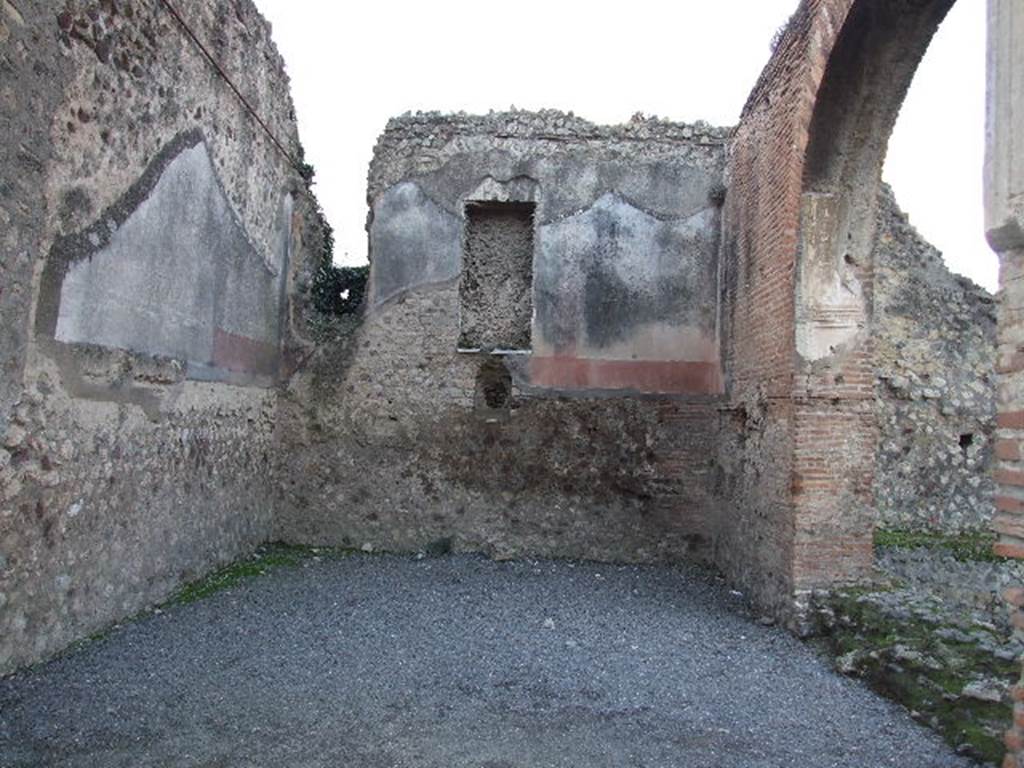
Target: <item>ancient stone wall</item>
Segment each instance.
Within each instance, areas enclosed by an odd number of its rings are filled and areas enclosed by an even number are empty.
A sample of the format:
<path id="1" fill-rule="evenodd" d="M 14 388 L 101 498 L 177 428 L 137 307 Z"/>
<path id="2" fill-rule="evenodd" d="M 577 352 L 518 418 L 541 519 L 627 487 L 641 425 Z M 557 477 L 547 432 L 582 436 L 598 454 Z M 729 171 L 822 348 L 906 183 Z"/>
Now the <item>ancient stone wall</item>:
<path id="1" fill-rule="evenodd" d="M 682 126 L 655 120 L 638 121 L 616 129 L 603 129 L 561 113 L 516 113 L 483 117 L 420 116 L 393 120 L 379 142 L 371 171 L 371 310 L 421 285 L 460 281 L 462 326 L 477 322 L 478 313 L 497 314 L 509 276 L 490 286 L 487 308 L 465 303 L 480 279 L 474 246 L 472 209 L 532 206 L 533 238 L 525 278 L 516 280 L 525 325 L 519 343 L 504 348 L 532 353 L 521 374 L 524 385 L 553 390 L 598 390 L 713 395 L 723 391 L 719 351 L 718 215 L 727 132 L 707 126 Z M 506 269 L 510 254 L 491 254 Z"/>
<path id="2" fill-rule="evenodd" d="M 279 377 L 294 207 L 306 206 L 294 160 L 300 152 L 284 67 L 252 2 L 111 2 L 12 0 L 0 5 L 0 109 L 7 139 L 0 143 L 0 334 L 0 434 L 0 672 L 36 660 L 169 594 L 175 587 L 267 539 L 271 531 L 276 393 L 268 387 Z M 185 30 L 183 21 L 245 98 L 248 109 Z M 255 110 L 280 147 L 253 117 Z"/>
<path id="3" fill-rule="evenodd" d="M 406 550 L 436 547 L 480 550 L 500 556 L 540 555 L 647 561 L 691 556 L 709 558 L 721 511 L 715 497 L 724 480 L 717 464 L 719 413 L 717 218 L 725 132 L 645 120 L 609 130 L 560 113 L 512 113 L 475 118 L 423 115 L 393 120 L 378 145 L 370 176 L 372 266 L 366 316 L 353 339 L 322 351 L 290 384 L 291 411 L 283 437 L 295 461 L 277 534 L 287 540 Z M 475 263 L 497 247 L 518 250 L 533 228 L 531 268 L 512 276 L 507 261 L 479 274 Z M 509 338 L 466 338 L 467 320 L 475 334 L 490 313 L 508 325 Z M 462 303 L 473 296 L 478 280 L 496 283 L 468 318 Z M 523 279 L 531 279 L 532 322 L 523 327 Z M 474 218 L 481 207 L 506 217 L 476 231 Z"/>
<path id="4" fill-rule="evenodd" d="M 665 557 L 692 549 L 729 567 L 755 542 L 768 557 L 765 534 L 756 526 L 754 542 L 736 544 L 743 529 L 719 523 L 722 498 L 759 510 L 794 491 L 783 446 L 788 427 L 773 416 L 786 410 L 783 398 L 769 397 L 766 382 L 752 390 L 741 365 L 731 368 L 733 405 L 640 398 L 648 381 L 637 377 L 616 393 L 612 382 L 574 379 L 560 388 L 537 376 L 536 358 L 555 345 L 592 373 L 603 362 L 584 341 L 595 336 L 576 286 L 590 287 L 601 265 L 578 259 L 577 251 L 609 261 L 630 258 L 631 242 L 619 237 L 613 249 L 590 241 L 591 226 L 579 226 L 580 195 L 594 202 L 607 233 L 622 225 L 621 204 L 607 205 L 607 189 L 630 188 L 629 226 L 637 210 L 669 184 L 648 188 L 636 180 L 691 178 L 683 205 L 712 204 L 722 192 L 710 151 L 722 134 L 701 135 L 686 126 L 638 123 L 613 132 L 559 115 L 515 114 L 476 118 L 429 115 L 395 119 L 381 139 L 370 177 L 372 272 L 366 318 L 355 337 L 324 350 L 291 385 L 297 416 L 282 439 L 303 446 L 278 535 L 310 543 L 326 540 L 357 546 L 417 549 L 437 541 L 495 552 L 647 559 L 655 531 Z M 909 227 L 886 191 L 882 199 L 873 263 L 878 262 L 881 297 L 870 330 L 880 352 L 877 415 L 884 427 L 880 446 L 859 435 L 857 459 L 880 462 L 873 490 L 888 526 L 922 525 L 949 531 L 984 527 L 991 515 L 989 468 L 992 399 L 991 300 L 947 274 L 938 254 Z M 647 286 L 633 269 L 627 279 L 640 279 L 638 308 L 622 290 L 602 290 L 617 327 L 630 328 L 629 315 L 658 311 L 648 292 L 680 285 L 656 270 Z M 804 417 L 824 439 L 849 438 L 849 420 L 874 423 L 874 398 L 851 415 L 833 414 L 829 402 Z M 492 355 L 466 340 L 467 323 L 476 331 L 489 313 L 508 325 L 510 353 Z M 594 505 L 615 510 L 600 526 L 565 525 L 565 511 L 539 512 L 545 498 L 570 498 L 568 518 Z M 474 275 L 474 250 L 499 250 L 495 274 Z M 549 342 L 544 305 L 580 313 L 552 326 L 558 343 Z M 682 254 L 706 258 L 698 239 L 667 241 Z M 494 282 L 467 318 L 467 288 L 478 292 L 480 279 Z M 636 523 L 650 501 L 670 514 L 665 520 Z M 871 535 L 871 497 L 866 495 L 854 511 Z M 715 289 L 696 280 L 698 300 L 717 308 Z M 627 337 L 626 351 L 642 360 L 647 340 Z M 534 308 L 533 322 L 522 311 L 524 275 Z M 663 533 L 687 519 L 675 532 L 700 546 L 682 546 Z M 630 174 L 619 169 L 632 151 L 643 153 Z M 667 166 L 663 145 L 676 148 L 675 167 Z M 670 337 L 664 348 L 685 350 L 684 338 Z M 500 216 L 476 232 L 476 216 Z M 629 141 L 642 131 L 645 146 L 631 151 Z M 901 392 L 902 376 L 922 385 Z M 585 153 L 575 146 L 581 134 L 590 137 Z M 537 259 L 504 257 L 524 249 Z M 646 246 L 637 258 L 659 261 Z M 562 182 L 589 178 L 565 192 Z M 679 424 L 698 430 L 683 440 Z M 733 352 L 747 341 L 727 338 Z M 828 461 L 807 452 L 807 462 Z M 567 218 L 577 224 L 561 235 Z M 638 447 L 657 446 L 647 457 Z M 943 380 L 937 370 L 956 369 Z"/>
<path id="5" fill-rule="evenodd" d="M 967 279 L 951 274 L 942 262 L 941 254 L 916 232 L 886 186 L 880 196 L 875 251 L 875 281 L 874 330 L 880 439 L 875 480 L 875 501 L 880 525 L 891 528 L 938 531 L 950 534 L 991 529 L 995 488 L 993 473 L 996 422 L 995 371 L 996 298 Z"/>

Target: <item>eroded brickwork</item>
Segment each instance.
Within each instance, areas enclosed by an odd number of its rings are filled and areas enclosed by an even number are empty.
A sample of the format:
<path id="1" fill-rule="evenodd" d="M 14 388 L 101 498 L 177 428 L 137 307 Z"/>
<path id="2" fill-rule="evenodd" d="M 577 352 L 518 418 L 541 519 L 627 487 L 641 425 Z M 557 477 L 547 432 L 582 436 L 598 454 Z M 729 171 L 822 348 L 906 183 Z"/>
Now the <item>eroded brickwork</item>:
<path id="1" fill-rule="evenodd" d="M 795 426 L 798 407 L 793 401 L 795 342 L 795 262 L 797 251 L 803 159 L 816 88 L 823 75 L 828 49 L 847 8 L 833 9 L 826 2 L 802 2 L 777 44 L 774 55 L 747 103 L 731 146 L 727 180 L 728 190 L 723 217 L 723 270 L 725 277 L 725 354 L 736 424 L 755 431 L 741 434 L 741 444 L 757 447 L 743 454 L 742 477 L 732 498 L 736 523 L 723 533 L 721 562 L 732 579 L 748 588 L 759 602 L 789 611 L 794 590 L 793 483 L 795 479 Z"/>
<path id="2" fill-rule="evenodd" d="M 998 513 L 995 522 L 995 529 L 1002 537 L 996 548 L 998 553 L 1013 557 L 1024 557 L 1024 499 L 1024 461 L 1021 456 L 1024 443 L 1024 398 L 1020 394 L 1024 389 L 1019 386 L 1024 380 L 1024 355 L 1020 352 L 1023 327 L 1018 307 L 1022 305 L 1022 278 L 1024 274 L 1024 250 L 1013 250 L 1001 253 L 1000 283 L 1002 287 L 997 368 L 1000 378 L 1000 399 L 998 416 L 996 481 L 1000 487 L 996 502 Z"/>
<path id="3" fill-rule="evenodd" d="M 873 4 L 808 0 L 800 4 L 746 106 L 732 147 L 723 235 L 727 291 L 726 369 L 732 374 L 734 408 L 765 411 L 783 435 L 769 449 L 777 454 L 770 462 L 789 479 L 755 472 L 735 502 L 746 524 L 735 528 L 725 549 L 734 554 L 728 569 L 734 579 L 748 581 L 761 600 L 798 614 L 810 590 L 870 576 L 874 450 L 878 437 L 873 399 L 874 375 L 872 335 L 874 208 L 887 137 L 915 68 L 950 2 Z"/>

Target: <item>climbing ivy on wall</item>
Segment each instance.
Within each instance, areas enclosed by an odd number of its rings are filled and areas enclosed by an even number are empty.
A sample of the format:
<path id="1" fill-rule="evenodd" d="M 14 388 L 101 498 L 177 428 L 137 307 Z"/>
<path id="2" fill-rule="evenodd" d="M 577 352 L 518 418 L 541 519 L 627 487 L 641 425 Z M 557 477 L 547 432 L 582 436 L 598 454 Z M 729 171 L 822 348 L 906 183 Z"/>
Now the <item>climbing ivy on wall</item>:
<path id="1" fill-rule="evenodd" d="M 334 264 L 334 238 L 333 229 L 327 221 L 319 204 L 316 200 L 314 214 L 318 220 L 321 238 L 319 260 L 312 282 L 312 301 L 315 308 L 321 313 L 332 316 L 356 315 L 363 303 L 369 274 L 369 266 L 349 267 L 339 267 Z M 310 185 L 315 174 L 313 167 L 305 163 L 303 176 Z"/>
<path id="2" fill-rule="evenodd" d="M 314 304 L 319 311 L 333 315 L 346 315 L 355 314 L 363 303 L 369 272 L 369 266 L 351 267 L 339 267 L 327 262 L 321 264 L 314 278 L 313 293 Z"/>

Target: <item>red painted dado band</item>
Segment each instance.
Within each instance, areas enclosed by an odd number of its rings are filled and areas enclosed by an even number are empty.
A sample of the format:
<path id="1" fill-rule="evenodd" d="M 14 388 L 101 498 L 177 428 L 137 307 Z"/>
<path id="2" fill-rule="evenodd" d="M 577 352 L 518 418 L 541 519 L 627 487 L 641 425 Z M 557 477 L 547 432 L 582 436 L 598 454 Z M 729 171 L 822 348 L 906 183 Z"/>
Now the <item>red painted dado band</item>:
<path id="1" fill-rule="evenodd" d="M 654 394 L 718 395 L 724 393 L 724 384 L 720 366 L 716 363 L 676 361 L 629 361 L 594 359 L 583 359 L 572 357 L 536 357 L 531 359 L 529 370 L 531 385 L 556 389 L 630 390 Z"/>
<path id="2" fill-rule="evenodd" d="M 216 329 L 213 344 L 213 362 L 215 366 L 224 370 L 236 372 L 247 372 L 271 374 L 276 370 L 278 350 L 275 345 Z"/>

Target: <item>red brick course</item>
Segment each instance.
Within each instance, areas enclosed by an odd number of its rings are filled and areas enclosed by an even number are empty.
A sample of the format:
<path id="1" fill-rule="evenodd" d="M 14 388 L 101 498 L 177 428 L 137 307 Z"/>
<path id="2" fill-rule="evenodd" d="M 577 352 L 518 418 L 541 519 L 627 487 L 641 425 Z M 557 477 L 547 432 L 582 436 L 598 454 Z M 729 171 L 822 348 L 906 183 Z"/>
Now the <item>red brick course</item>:
<path id="1" fill-rule="evenodd" d="M 798 9 L 747 103 L 732 146 L 729 193 L 724 208 L 725 356 L 733 408 L 758 407 L 771 419 L 772 442 L 760 445 L 759 463 L 772 469 L 745 477 L 734 531 L 726 531 L 722 549 L 731 553 L 723 565 L 765 605 L 789 603 L 799 583 L 809 583 L 828 572 L 828 560 L 838 557 L 833 574 L 842 577 L 848 572 L 844 552 L 863 559 L 863 536 L 848 536 L 829 513 L 817 538 L 805 527 L 798 540 L 793 522 L 800 508 L 809 513 L 834 493 L 837 479 L 828 467 L 800 453 L 800 446 L 819 439 L 826 449 L 815 453 L 821 458 L 829 454 L 829 417 L 803 412 L 798 425 L 781 401 L 792 401 L 798 380 L 796 345 L 796 277 L 805 156 L 817 91 L 824 76 L 828 55 L 852 1 L 807 0 Z M 842 391 L 840 396 L 861 395 L 870 389 L 871 372 L 859 362 L 838 381 L 798 387 L 807 396 Z M 779 472 L 790 479 L 779 483 Z"/>
<path id="2" fill-rule="evenodd" d="M 1019 461 L 1022 459 L 1021 446 L 1020 442 L 1016 440 L 1001 439 L 996 442 L 995 449 L 996 458 L 1002 461 Z"/>
<path id="3" fill-rule="evenodd" d="M 1002 429 L 1024 430 L 1024 411 L 1009 411 L 999 413 L 997 417 L 997 426 Z"/>
<path id="4" fill-rule="evenodd" d="M 1024 544 L 1001 541 L 994 545 L 994 552 L 997 556 L 1016 559 L 1024 559 Z"/>

